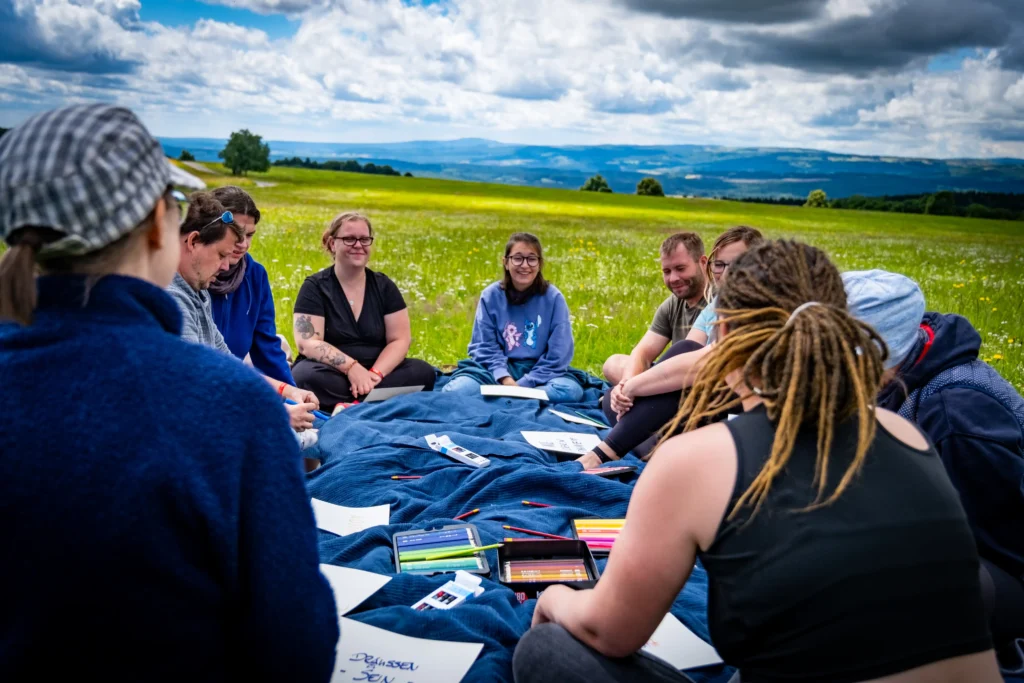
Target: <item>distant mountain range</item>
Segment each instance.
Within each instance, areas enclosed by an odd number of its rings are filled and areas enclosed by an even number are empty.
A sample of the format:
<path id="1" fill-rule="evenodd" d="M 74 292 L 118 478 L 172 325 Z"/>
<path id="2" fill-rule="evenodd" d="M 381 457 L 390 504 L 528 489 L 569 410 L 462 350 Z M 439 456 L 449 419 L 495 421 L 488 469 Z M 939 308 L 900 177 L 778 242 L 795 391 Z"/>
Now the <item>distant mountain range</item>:
<path id="1" fill-rule="evenodd" d="M 628 145 L 577 146 L 556 147 L 507 144 L 483 139 L 469 138 L 450 141 L 422 141 L 380 144 L 320 143 L 269 141 L 272 159 L 297 156 L 320 161 L 353 159 L 389 165 L 417 176 L 576 189 L 595 173 L 603 175 L 616 193 L 634 193 L 637 182 L 645 176 L 658 177 L 667 194 L 736 197 L 805 197 L 811 189 L 822 189 L 833 198 L 855 195 L 909 195 L 943 190 L 999 192 L 1024 192 L 1024 159 L 931 159 L 849 155 L 805 149 L 741 148 L 695 145 L 640 146 Z M 195 138 L 161 138 L 167 156 L 176 157 L 186 148 L 200 161 L 215 161 L 226 140 Z"/>

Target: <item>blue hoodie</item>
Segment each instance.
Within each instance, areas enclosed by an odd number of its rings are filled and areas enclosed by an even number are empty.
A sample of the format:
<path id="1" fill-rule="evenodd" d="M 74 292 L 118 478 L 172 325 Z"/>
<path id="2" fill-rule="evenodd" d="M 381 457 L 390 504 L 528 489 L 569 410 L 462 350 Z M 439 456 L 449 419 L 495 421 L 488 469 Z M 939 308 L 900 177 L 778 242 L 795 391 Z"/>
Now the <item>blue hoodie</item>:
<path id="1" fill-rule="evenodd" d="M 565 375 L 574 354 L 574 345 L 568 307 L 562 293 L 553 285 L 549 285 L 545 294 L 532 296 L 522 305 L 510 306 L 500 283 L 493 283 L 483 290 L 478 306 L 471 340 L 468 348 L 469 356 L 489 370 L 497 381 L 509 375 L 508 360 L 513 359 L 537 360 L 532 368 L 516 382 L 522 387 L 533 387 L 545 384 L 552 379 Z"/>
<path id="2" fill-rule="evenodd" d="M 247 264 L 243 281 L 237 290 L 230 294 L 216 294 L 210 292 L 213 318 L 232 354 L 242 360 L 248 354 L 255 368 L 264 375 L 291 385 L 295 385 L 285 354 L 277 337 L 274 300 L 267 273 L 264 267 L 246 253 L 245 257 Z"/>
<path id="3" fill-rule="evenodd" d="M 934 333 L 934 340 L 922 359 L 926 337 L 925 333 L 901 370 L 900 377 L 906 387 L 906 393 L 898 381 L 889 385 L 879 398 L 879 404 L 915 421 L 935 445 L 959 494 L 975 536 L 980 555 L 1015 576 L 1024 576 L 1024 399 L 991 367 L 978 359 L 982 338 L 966 318 L 952 314 L 927 313 L 923 321 Z"/>

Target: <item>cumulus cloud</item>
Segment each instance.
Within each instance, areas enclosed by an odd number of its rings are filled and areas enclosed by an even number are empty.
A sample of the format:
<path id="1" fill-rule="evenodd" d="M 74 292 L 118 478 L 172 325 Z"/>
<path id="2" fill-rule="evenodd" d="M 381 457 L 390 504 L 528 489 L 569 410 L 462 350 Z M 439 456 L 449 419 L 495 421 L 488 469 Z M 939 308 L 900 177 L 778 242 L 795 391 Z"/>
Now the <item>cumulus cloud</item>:
<path id="1" fill-rule="evenodd" d="M 192 26 L 169 27 L 139 21 L 137 0 L 0 0 L 0 96 L 7 111 L 27 111 L 70 101 L 113 100 L 134 106 L 160 134 L 217 137 L 246 126 L 272 139 L 358 140 L 363 133 L 380 139 L 475 136 L 539 143 L 693 143 L 824 148 L 850 152 L 953 156 L 1024 156 L 1019 121 L 1024 120 L 1024 51 L 1015 37 L 1024 29 L 1024 12 L 1016 0 L 978 0 L 967 7 L 952 0 L 739 0 L 735 2 L 644 0 L 519 0 L 511 4 L 483 0 L 444 0 L 435 4 L 404 0 L 216 0 L 216 4 L 291 15 L 298 22 L 294 35 L 273 40 L 247 26 L 197 18 Z M 928 71 L 930 58 L 964 47 L 967 58 L 950 70 Z"/>

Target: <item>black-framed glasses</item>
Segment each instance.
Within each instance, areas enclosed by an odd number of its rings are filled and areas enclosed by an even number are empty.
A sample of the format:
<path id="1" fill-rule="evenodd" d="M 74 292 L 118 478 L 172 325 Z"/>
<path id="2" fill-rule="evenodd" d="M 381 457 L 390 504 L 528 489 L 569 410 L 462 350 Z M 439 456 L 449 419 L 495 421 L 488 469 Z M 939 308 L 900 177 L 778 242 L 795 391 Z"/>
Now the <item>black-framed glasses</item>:
<path id="1" fill-rule="evenodd" d="M 357 237 L 353 236 L 345 236 L 343 237 L 334 237 L 334 239 L 339 240 L 347 247 L 353 247 L 357 242 L 364 247 L 368 247 L 372 245 L 374 241 L 374 237 L 372 236 Z"/>
<path id="2" fill-rule="evenodd" d="M 508 260 L 515 266 L 521 266 L 525 263 L 532 267 L 536 267 L 540 262 L 539 258 L 535 255 L 524 256 L 520 254 L 512 255 Z"/>
<path id="3" fill-rule="evenodd" d="M 714 274 L 720 274 L 724 273 L 727 268 L 731 265 L 731 262 L 727 262 L 719 260 L 712 261 L 711 269 Z"/>

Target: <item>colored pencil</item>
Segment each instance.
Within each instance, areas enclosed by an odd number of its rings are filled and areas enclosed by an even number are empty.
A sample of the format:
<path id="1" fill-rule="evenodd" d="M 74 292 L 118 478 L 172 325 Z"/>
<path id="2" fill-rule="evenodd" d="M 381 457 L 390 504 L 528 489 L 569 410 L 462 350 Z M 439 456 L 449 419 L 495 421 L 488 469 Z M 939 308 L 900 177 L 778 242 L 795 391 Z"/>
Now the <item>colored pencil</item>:
<path id="1" fill-rule="evenodd" d="M 429 561 L 459 557 L 502 547 L 502 543 L 483 546 L 475 547 L 469 549 L 455 550 L 427 555 L 423 560 Z"/>
<path id="2" fill-rule="evenodd" d="M 391 476 L 391 480 L 414 480 L 421 479 L 423 476 L 413 475 L 395 475 Z"/>
<path id="3" fill-rule="evenodd" d="M 473 570 L 480 570 L 482 566 L 476 555 L 462 558 L 453 558 L 444 560 L 407 562 L 401 562 L 400 564 L 402 571 L 453 571 L 458 569 Z"/>
<path id="4" fill-rule="evenodd" d="M 546 508 L 552 507 L 552 505 L 547 504 L 539 503 L 523 500 L 522 503 L 524 505 L 533 507 Z"/>
<path id="5" fill-rule="evenodd" d="M 461 520 L 480 512 L 480 508 L 477 508 L 461 514 L 453 518 L 455 520 Z"/>
<path id="6" fill-rule="evenodd" d="M 503 528 L 509 530 L 543 537 L 552 539 L 563 540 L 577 540 L 574 539 L 554 534 L 516 527 L 507 525 L 503 525 Z"/>
<path id="7" fill-rule="evenodd" d="M 312 410 L 314 416 L 320 419 L 324 420 L 328 420 L 332 417 L 318 410 Z M 289 399 L 285 399 L 285 403 L 291 405 L 297 405 L 297 402 Z"/>
<path id="8" fill-rule="evenodd" d="M 474 540 L 469 528 L 458 528 L 448 530 L 418 533 L 401 536 L 397 536 L 397 546 L 400 548 L 409 548 L 417 546 L 447 542 L 454 544 L 458 542 L 470 543 Z"/>
<path id="9" fill-rule="evenodd" d="M 454 544 L 443 545 L 419 546 L 412 550 L 407 551 L 403 550 L 399 550 L 399 559 L 401 562 L 425 560 L 428 556 L 443 553 L 459 551 L 471 551 L 479 546 L 464 543 Z"/>
<path id="10" fill-rule="evenodd" d="M 610 426 L 588 416 L 587 415 L 575 410 L 572 410 L 575 414 L 591 422 L 599 425 L 603 428 L 610 429 Z"/>

